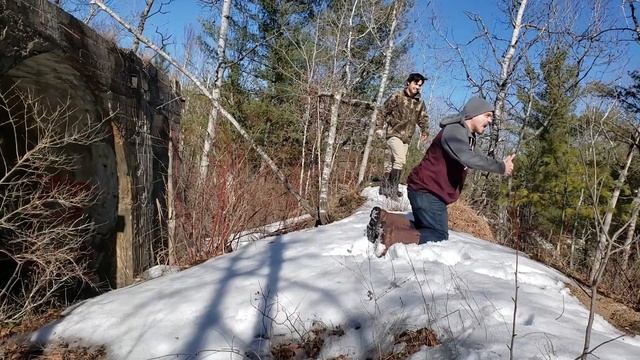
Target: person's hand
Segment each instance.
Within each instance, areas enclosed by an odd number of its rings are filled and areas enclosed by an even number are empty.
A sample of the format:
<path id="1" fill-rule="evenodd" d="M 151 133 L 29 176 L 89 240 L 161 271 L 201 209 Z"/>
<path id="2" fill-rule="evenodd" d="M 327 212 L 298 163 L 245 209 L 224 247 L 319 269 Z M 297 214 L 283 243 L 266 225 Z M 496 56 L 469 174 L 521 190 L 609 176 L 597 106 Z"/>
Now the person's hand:
<path id="1" fill-rule="evenodd" d="M 429 134 L 428 133 L 424 133 L 420 135 L 420 142 L 422 143 L 426 142 L 427 138 L 428 140 L 428 136 Z"/>
<path id="2" fill-rule="evenodd" d="M 516 154 L 513 154 L 508 156 L 503 160 L 505 165 L 505 170 L 504 174 L 505 176 L 509 176 L 512 174 L 514 165 L 513 164 L 513 159 L 515 158 Z"/>

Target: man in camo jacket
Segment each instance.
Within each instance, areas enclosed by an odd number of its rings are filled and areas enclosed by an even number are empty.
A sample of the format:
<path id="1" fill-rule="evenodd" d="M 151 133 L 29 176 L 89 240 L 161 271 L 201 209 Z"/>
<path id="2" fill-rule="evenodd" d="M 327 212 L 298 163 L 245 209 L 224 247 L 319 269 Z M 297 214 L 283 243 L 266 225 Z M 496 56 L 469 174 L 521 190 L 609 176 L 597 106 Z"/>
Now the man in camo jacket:
<path id="1" fill-rule="evenodd" d="M 385 173 L 380 186 L 379 193 L 393 199 L 403 196 L 398 187 L 402 171 L 406 161 L 408 146 L 415 131 L 415 127 L 419 126 L 422 132 L 421 141 L 425 140 L 428 135 L 429 122 L 424 103 L 420 96 L 420 90 L 426 78 L 418 73 L 411 73 L 406 80 L 404 89 L 393 94 L 384 104 L 382 118 L 386 126 L 386 141 L 390 155 L 390 161 L 385 161 Z"/>

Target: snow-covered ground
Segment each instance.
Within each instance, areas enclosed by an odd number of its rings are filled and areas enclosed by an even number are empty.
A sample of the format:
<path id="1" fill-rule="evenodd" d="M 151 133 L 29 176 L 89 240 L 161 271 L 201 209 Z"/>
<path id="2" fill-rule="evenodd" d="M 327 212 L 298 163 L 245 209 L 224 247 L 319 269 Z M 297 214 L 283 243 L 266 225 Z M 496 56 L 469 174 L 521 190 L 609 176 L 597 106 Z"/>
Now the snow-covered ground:
<path id="1" fill-rule="evenodd" d="M 508 359 L 513 309 L 515 251 L 460 233 L 452 232 L 449 241 L 424 245 L 396 245 L 382 258 L 376 258 L 364 232 L 371 207 L 382 204 L 375 187 L 363 191 L 370 200 L 352 216 L 329 225 L 264 239 L 189 269 L 104 294 L 67 310 L 66 317 L 34 333 L 34 339 L 42 342 L 60 340 L 89 344 L 105 344 L 112 359 L 240 359 L 247 353 L 256 353 L 263 360 L 269 352 L 269 343 L 295 338 L 311 328 L 313 322 L 344 329 L 344 335 L 328 337 L 319 358 L 330 358 L 345 354 L 350 359 L 373 357 L 391 341 L 391 336 L 401 330 L 428 327 L 436 332 L 442 344 L 416 353 L 411 359 Z M 519 265 L 519 293 L 514 359 L 573 359 L 581 353 L 588 312 L 564 285 L 570 281 L 560 273 L 537 262 L 521 257 Z M 593 352 L 601 359 L 640 359 L 640 338 L 626 336 L 604 345 Z M 594 324 L 592 347 L 622 334 L 598 316 Z"/>

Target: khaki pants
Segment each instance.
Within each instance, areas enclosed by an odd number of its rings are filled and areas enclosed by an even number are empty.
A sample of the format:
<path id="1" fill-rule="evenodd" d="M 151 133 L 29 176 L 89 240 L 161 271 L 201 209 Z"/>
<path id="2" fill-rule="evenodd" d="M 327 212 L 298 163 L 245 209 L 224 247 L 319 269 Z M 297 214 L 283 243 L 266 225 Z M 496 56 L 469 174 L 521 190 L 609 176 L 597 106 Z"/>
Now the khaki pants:
<path id="1" fill-rule="evenodd" d="M 387 140 L 387 145 L 388 155 L 385 160 L 384 169 L 385 167 L 385 173 L 387 173 L 394 169 L 402 170 L 406 162 L 406 158 L 408 150 L 408 144 L 403 143 L 398 137 L 392 137 Z"/>

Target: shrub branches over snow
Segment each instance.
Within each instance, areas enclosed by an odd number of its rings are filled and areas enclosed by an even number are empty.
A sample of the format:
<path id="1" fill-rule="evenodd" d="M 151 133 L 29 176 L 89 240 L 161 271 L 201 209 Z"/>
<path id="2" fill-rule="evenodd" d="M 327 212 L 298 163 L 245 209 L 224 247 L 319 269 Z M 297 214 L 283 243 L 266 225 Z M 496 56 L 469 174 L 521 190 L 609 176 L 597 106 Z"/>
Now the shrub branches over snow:
<path id="1" fill-rule="evenodd" d="M 78 119 L 67 102 L 52 109 L 31 94 L 11 89 L 0 95 L 0 128 L 2 133 L 0 151 L 0 323 L 16 322 L 52 303 L 61 290 L 80 282 L 91 283 L 88 265 L 90 258 L 89 242 L 93 233 L 93 224 L 84 211 L 95 202 L 97 193 L 95 185 L 73 181 L 72 175 L 77 166 L 76 156 L 71 153 L 71 147 L 87 146 L 102 139 L 102 123 L 95 123 L 89 118 Z"/>

